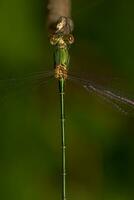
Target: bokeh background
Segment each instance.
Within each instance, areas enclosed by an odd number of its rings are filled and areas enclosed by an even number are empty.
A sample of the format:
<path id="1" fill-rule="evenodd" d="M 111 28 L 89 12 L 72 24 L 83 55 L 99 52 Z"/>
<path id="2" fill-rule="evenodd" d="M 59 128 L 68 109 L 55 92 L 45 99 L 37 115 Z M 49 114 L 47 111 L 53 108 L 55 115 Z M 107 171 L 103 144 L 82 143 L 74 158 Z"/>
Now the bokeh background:
<path id="1" fill-rule="evenodd" d="M 39 72 L 53 70 L 53 50 L 49 43 L 46 24 L 47 14 L 47 1 L 41 0 L 1 0 L 0 3 L 0 159 L 0 200 L 30 200 L 61 199 L 61 151 L 59 97 L 57 83 L 55 80 L 50 80 L 46 83 L 42 72 L 40 77 Z M 133 135 L 134 131 L 133 114 L 133 110 L 129 109 L 129 114 L 126 116 L 98 97 L 89 93 L 79 84 L 67 81 L 66 88 L 66 122 L 67 156 L 67 169 L 68 173 L 67 180 L 68 199 L 79 200 L 130 200 L 134 199 L 133 187 L 134 183 L 134 146 Z M 70 50 L 71 56 L 71 62 L 70 66 L 71 70 L 80 76 L 92 80 L 106 88 L 134 99 L 134 27 L 133 23 L 134 17 L 134 2 L 131 0 L 72 0 L 72 14 L 75 25 L 74 36 L 75 34 L 75 43 Z M 125 110 L 129 107 L 125 105 Z"/>

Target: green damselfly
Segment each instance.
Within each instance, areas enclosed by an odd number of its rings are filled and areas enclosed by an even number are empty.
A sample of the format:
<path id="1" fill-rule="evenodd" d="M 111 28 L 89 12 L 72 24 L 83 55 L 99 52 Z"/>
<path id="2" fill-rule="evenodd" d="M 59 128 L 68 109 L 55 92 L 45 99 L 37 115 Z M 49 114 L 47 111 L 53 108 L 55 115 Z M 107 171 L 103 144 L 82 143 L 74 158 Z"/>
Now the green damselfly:
<path id="1" fill-rule="evenodd" d="M 17 87 L 17 82 L 19 88 L 23 86 L 23 84 L 27 83 L 27 86 L 32 80 L 36 86 L 37 83 L 37 86 L 46 84 L 48 80 L 52 78 L 56 78 L 58 80 L 59 88 L 60 99 L 61 111 L 61 127 L 62 149 L 62 200 L 66 200 L 66 151 L 65 130 L 65 119 L 64 100 L 65 86 L 68 80 L 72 81 L 81 85 L 87 92 L 91 92 L 96 95 L 100 97 L 110 104 L 117 110 L 124 114 L 128 114 L 127 108 L 123 106 L 125 105 L 130 108 L 134 108 L 134 101 L 130 99 L 123 96 L 118 95 L 113 92 L 102 87 L 87 79 L 81 78 L 81 76 L 76 75 L 72 74 L 70 69 L 69 62 L 70 58 L 69 57 L 69 48 L 70 46 L 74 41 L 73 35 L 71 34 L 72 30 L 72 26 L 71 19 L 65 17 L 61 17 L 58 21 L 56 27 L 56 29 L 53 34 L 50 35 L 50 42 L 54 47 L 54 70 L 37 72 L 31 74 L 21 79 L 23 80 L 19 79 L 18 80 L 14 79 L 4 80 L 0 82 L 1 85 L 7 83 L 7 88 L 9 85 Z"/>
<path id="2" fill-rule="evenodd" d="M 44 84 L 49 78 L 54 78 L 54 77 L 58 80 L 61 106 L 61 117 L 62 149 L 62 199 L 65 200 L 66 198 L 66 177 L 65 179 L 66 173 L 65 152 L 66 146 L 65 141 L 64 122 L 65 124 L 64 99 L 65 85 L 67 80 L 73 81 L 77 83 L 82 85 L 82 87 L 87 90 L 86 91 L 94 93 L 113 105 L 114 108 L 118 110 L 125 114 L 127 114 L 128 113 L 126 109 L 121 106 L 125 104 L 129 107 L 134 107 L 134 101 L 127 98 L 123 96 L 118 95 L 111 91 L 103 88 L 99 85 L 96 84 L 91 81 L 72 74 L 69 70 L 69 55 L 68 50 L 70 46 L 73 42 L 73 36 L 69 33 L 72 32 L 72 31 L 70 27 L 70 19 L 62 17 L 61 17 L 57 23 L 55 33 L 50 36 L 50 41 L 53 46 L 54 44 L 54 69 L 55 70 L 46 72 L 44 71 L 37 73 L 29 75 L 29 76 L 22 79 L 22 86 L 26 79 L 27 81 L 36 80 L 38 81 L 34 83 Z M 13 80 L 9 80 L 10 83 L 15 84 L 16 84 L 17 80 L 11 79 Z M 19 80 L 21 84 L 21 80 Z M 1 83 L 2 85 L 2 80 Z"/>

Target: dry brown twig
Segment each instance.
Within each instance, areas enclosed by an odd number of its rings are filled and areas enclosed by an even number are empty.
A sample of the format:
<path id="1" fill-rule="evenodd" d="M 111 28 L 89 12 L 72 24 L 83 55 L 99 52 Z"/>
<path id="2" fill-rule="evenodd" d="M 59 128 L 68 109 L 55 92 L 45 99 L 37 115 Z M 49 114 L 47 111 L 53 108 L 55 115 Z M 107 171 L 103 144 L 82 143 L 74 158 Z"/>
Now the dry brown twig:
<path id="1" fill-rule="evenodd" d="M 48 0 L 48 7 L 47 5 L 48 13 L 48 27 L 50 32 L 52 32 L 55 27 L 55 25 L 60 17 L 63 16 L 69 18 L 71 18 L 71 0 Z"/>

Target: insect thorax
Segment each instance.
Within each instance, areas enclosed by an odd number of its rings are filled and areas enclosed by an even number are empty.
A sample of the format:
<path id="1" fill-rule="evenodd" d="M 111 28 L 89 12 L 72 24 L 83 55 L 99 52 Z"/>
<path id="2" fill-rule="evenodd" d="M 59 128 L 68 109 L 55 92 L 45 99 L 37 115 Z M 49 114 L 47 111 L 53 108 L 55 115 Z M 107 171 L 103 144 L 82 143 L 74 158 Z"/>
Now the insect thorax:
<path id="1" fill-rule="evenodd" d="M 67 79 L 67 70 L 69 65 L 69 61 L 70 59 L 68 49 L 69 45 L 70 45 L 74 42 L 74 38 L 72 34 L 69 34 L 72 32 L 73 28 L 72 24 L 71 23 L 71 19 L 69 19 L 65 17 L 60 17 L 57 23 L 56 27 L 56 31 L 52 34 L 50 36 L 50 42 L 54 47 L 55 45 L 54 57 L 55 77 L 58 79 Z"/>
<path id="2" fill-rule="evenodd" d="M 67 78 L 67 71 L 68 71 L 66 66 L 62 65 L 57 65 L 55 69 L 55 78 L 61 80 L 59 79 L 63 79 L 66 80 Z"/>

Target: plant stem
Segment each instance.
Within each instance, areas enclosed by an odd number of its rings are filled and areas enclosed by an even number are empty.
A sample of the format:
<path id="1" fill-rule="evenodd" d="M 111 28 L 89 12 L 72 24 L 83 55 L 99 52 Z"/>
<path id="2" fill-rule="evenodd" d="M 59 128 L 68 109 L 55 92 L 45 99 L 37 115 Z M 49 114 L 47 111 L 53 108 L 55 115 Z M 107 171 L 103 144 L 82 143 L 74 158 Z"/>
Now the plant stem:
<path id="1" fill-rule="evenodd" d="M 51 30 L 57 21 L 61 16 L 67 17 L 71 17 L 71 0 L 48 0 L 48 6 L 47 4 L 48 14 L 48 26 L 50 32 Z"/>

